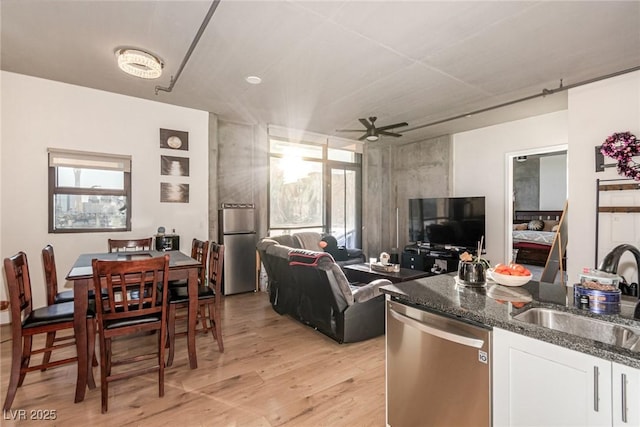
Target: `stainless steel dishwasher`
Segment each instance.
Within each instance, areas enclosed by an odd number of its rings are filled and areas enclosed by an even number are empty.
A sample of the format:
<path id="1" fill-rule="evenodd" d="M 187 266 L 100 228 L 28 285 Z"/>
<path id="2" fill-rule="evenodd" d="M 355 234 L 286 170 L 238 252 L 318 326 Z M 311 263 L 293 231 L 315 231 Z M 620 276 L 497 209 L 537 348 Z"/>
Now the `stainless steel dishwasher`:
<path id="1" fill-rule="evenodd" d="M 439 426 L 491 426 L 491 330 L 487 327 L 436 314 L 413 305 L 388 300 L 386 314 L 387 323 L 386 344 L 387 424 L 394 427 Z"/>

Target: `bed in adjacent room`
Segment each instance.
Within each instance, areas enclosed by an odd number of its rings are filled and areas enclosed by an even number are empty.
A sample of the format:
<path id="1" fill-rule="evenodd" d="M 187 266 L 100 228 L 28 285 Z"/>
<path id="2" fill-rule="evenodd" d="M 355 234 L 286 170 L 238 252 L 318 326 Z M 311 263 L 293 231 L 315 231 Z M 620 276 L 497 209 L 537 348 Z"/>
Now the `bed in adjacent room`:
<path id="1" fill-rule="evenodd" d="M 514 215 L 512 236 L 515 259 L 517 263 L 544 267 L 558 229 L 562 211 L 550 210 L 539 211 L 515 211 Z"/>

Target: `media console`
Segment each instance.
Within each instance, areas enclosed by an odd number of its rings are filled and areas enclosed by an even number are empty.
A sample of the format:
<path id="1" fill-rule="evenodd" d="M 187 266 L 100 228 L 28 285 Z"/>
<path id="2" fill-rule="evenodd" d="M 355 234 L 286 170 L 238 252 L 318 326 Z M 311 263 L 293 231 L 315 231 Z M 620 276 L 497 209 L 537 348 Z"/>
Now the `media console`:
<path id="1" fill-rule="evenodd" d="M 460 253 L 464 252 L 464 249 L 455 247 L 449 248 L 431 248 L 413 244 L 405 247 L 401 257 L 401 267 L 404 268 L 429 272 L 435 274 L 439 274 L 457 271 Z"/>

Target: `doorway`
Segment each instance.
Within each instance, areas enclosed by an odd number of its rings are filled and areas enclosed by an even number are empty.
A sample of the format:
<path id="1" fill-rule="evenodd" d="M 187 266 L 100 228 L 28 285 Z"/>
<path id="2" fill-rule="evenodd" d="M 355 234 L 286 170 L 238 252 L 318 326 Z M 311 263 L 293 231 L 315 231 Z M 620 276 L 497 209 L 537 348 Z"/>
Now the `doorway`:
<path id="1" fill-rule="evenodd" d="M 516 210 L 538 211 L 547 210 L 553 210 L 562 211 L 568 196 L 567 184 L 568 180 L 567 171 L 567 144 L 535 148 L 506 153 L 506 166 L 505 223 L 506 230 L 505 237 L 505 254 L 510 260 L 515 261 L 513 247 L 513 218 Z"/>

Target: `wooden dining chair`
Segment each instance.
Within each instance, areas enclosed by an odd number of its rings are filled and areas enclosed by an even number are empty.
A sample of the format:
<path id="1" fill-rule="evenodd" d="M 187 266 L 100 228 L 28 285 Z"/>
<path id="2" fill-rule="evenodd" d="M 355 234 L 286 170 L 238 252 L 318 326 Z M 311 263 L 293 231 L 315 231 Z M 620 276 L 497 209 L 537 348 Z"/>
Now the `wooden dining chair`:
<path id="1" fill-rule="evenodd" d="M 191 257 L 201 263 L 198 272 L 198 280 L 199 284 L 205 283 L 206 279 L 206 270 L 208 257 L 209 245 L 209 241 L 204 241 L 194 238 L 192 241 L 191 253 Z M 185 279 L 183 280 L 177 280 L 169 282 L 169 287 L 182 286 L 187 286 L 187 280 Z"/>
<path id="2" fill-rule="evenodd" d="M 52 245 L 48 244 L 42 250 L 42 260 L 45 277 L 47 300 L 47 305 L 59 304 L 62 303 L 73 302 L 74 298 L 73 290 L 58 292 L 58 281 L 54 250 Z M 67 335 L 60 337 L 56 337 L 56 331 L 47 332 L 46 343 L 46 347 L 52 347 L 55 342 L 61 342 L 67 340 L 74 339 L 74 337 Z M 45 351 L 43 358 L 43 364 L 49 363 L 51 355 L 51 351 Z M 93 366 L 98 366 L 98 362 L 95 353 L 92 362 Z M 89 290 L 89 299 L 95 298 L 93 290 Z M 47 370 L 44 367 L 42 371 Z"/>
<path id="3" fill-rule="evenodd" d="M 120 261 L 92 260 L 94 289 L 97 293 L 103 288 L 107 289 L 107 298 L 101 298 L 99 304 L 96 300 L 100 347 L 101 395 L 101 413 L 106 413 L 108 409 L 108 386 L 110 382 L 158 370 L 159 396 L 164 396 L 164 362 L 167 333 L 167 297 L 169 266 L 169 254 L 163 256 L 139 260 Z M 122 359 L 114 360 L 112 350 L 112 338 L 141 333 L 139 332 L 159 332 L 158 343 L 154 352 L 143 353 L 130 348 Z M 122 372 L 112 373 L 112 365 L 136 364 L 136 367 Z M 158 362 L 151 366 L 138 363 L 155 358 Z M 133 350 L 136 354 L 130 355 Z"/>
<path id="4" fill-rule="evenodd" d="M 11 407 L 18 387 L 22 386 L 26 373 L 36 370 L 42 370 L 59 366 L 70 363 L 77 363 L 77 356 L 69 357 L 55 361 L 43 360 L 41 364 L 30 366 L 31 355 L 50 352 L 64 347 L 75 346 L 75 340 L 60 344 L 50 343 L 48 339 L 44 348 L 33 349 L 32 343 L 34 335 L 69 330 L 73 331 L 74 306 L 72 302 L 59 303 L 40 308 L 33 309 L 31 285 L 27 257 L 23 251 L 13 256 L 4 260 L 4 264 L 10 301 L 12 341 L 12 352 L 11 371 L 7 393 L 3 408 L 7 412 Z M 95 321 L 93 313 L 87 313 L 86 327 L 88 334 L 88 356 L 92 358 L 95 339 Z M 89 371 L 89 383 L 95 385 L 91 371 Z"/>
<path id="5" fill-rule="evenodd" d="M 224 352 L 221 326 L 222 280 L 222 275 L 225 246 L 211 241 L 208 260 L 208 280 L 198 286 L 198 310 L 203 326 L 202 330 L 206 333 L 210 329 L 214 339 L 218 344 L 219 351 Z M 169 310 L 168 314 L 169 354 L 166 366 L 172 366 L 175 352 L 175 336 L 180 335 L 186 335 L 186 332 L 176 334 L 176 313 L 178 309 L 188 308 L 189 298 L 186 286 L 169 287 Z"/>
<path id="6" fill-rule="evenodd" d="M 141 250 L 152 250 L 152 237 L 148 238 L 134 239 L 108 239 L 108 248 L 110 253 L 113 252 L 134 251 Z"/>

